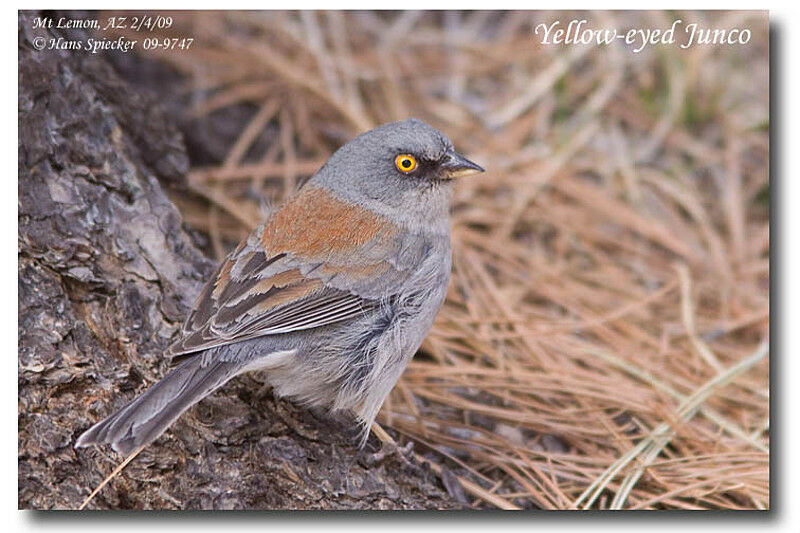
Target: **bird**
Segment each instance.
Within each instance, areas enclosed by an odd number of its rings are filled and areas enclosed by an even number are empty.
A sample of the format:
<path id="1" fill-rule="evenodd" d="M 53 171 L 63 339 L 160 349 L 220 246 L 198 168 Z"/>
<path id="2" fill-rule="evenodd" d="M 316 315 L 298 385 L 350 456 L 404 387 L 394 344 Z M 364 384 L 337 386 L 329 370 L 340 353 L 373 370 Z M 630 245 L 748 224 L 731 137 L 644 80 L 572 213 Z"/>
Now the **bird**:
<path id="1" fill-rule="evenodd" d="M 414 118 L 381 125 L 354 138 L 335 151 L 317 172 L 228 255 L 205 284 L 174 342 L 163 353 L 170 360 L 180 360 L 173 370 L 124 407 L 88 429 L 77 438 L 75 448 L 105 443 L 124 456 L 158 438 L 189 408 L 239 374 L 261 370 L 276 395 L 300 404 L 334 413 L 352 412 L 364 447 L 371 427 L 384 401 L 428 333 L 445 299 L 452 266 L 451 235 L 449 213 L 455 180 L 485 170 L 459 153 L 445 134 L 422 121 Z"/>

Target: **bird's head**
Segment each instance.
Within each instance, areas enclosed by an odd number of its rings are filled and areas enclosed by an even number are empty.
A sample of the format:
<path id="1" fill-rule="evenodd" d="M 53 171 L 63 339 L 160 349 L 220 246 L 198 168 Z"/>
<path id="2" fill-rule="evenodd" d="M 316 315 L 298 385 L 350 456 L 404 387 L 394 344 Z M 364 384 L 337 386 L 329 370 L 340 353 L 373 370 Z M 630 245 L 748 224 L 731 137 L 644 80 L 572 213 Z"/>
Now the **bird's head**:
<path id="1" fill-rule="evenodd" d="M 366 132 L 347 143 L 334 153 L 312 180 L 316 185 L 326 187 L 338 195 L 379 211 L 406 211 L 410 216 L 421 215 L 424 210 L 445 211 L 449 204 L 451 185 L 454 179 L 485 171 L 484 169 L 455 151 L 452 142 L 443 133 L 416 118 L 403 121 L 388 123 Z"/>

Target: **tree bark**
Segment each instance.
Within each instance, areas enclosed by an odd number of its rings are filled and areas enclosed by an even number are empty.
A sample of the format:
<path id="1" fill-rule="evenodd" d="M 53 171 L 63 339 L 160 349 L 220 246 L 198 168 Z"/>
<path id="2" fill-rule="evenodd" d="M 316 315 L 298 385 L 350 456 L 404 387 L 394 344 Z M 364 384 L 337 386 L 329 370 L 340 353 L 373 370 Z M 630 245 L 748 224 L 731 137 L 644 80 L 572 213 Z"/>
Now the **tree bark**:
<path id="1" fill-rule="evenodd" d="M 168 366 L 161 355 L 213 267 L 184 230 L 179 213 L 161 186 L 181 182 L 189 164 L 181 136 L 158 106 L 123 83 L 101 56 L 74 51 L 34 50 L 34 37 L 59 38 L 53 30 L 31 28 L 35 13 L 19 13 L 18 279 L 19 297 L 18 506 L 27 509 L 75 509 L 121 460 L 109 448 L 73 449 L 75 438 L 92 424 L 122 406 L 164 374 Z M 234 380 L 183 416 L 167 433 L 147 448 L 91 502 L 90 508 L 181 509 L 411 509 L 456 507 L 429 470 L 391 454 L 374 465 L 357 447 L 357 441 L 346 422 L 326 420 L 266 394 L 257 376 Z"/>

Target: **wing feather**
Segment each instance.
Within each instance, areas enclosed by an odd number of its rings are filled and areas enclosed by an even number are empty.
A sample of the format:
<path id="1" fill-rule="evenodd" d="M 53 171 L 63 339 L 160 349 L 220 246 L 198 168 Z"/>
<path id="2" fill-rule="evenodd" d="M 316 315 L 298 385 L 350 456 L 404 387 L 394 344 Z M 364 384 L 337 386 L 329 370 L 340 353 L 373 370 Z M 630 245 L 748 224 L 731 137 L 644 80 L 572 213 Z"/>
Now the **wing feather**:
<path id="1" fill-rule="evenodd" d="M 363 208 L 342 202 L 324 190 L 306 185 L 297 196 L 271 217 L 231 254 L 205 286 L 184 325 L 181 337 L 167 349 L 167 356 L 184 355 L 261 336 L 281 334 L 321 327 L 359 317 L 380 305 L 380 299 L 398 290 L 429 250 L 424 241 L 411 234 L 405 233 L 382 217 Z M 306 222 L 301 232 L 296 225 L 299 219 Z"/>
<path id="2" fill-rule="evenodd" d="M 378 306 L 378 300 L 364 298 L 352 292 L 325 286 L 321 280 L 304 276 L 285 254 L 277 258 L 267 258 L 263 251 L 247 257 L 231 256 L 218 270 L 201 294 L 193 312 L 187 320 L 181 338 L 167 349 L 167 356 L 178 356 L 258 337 L 312 329 L 355 318 Z M 246 260 L 245 268 L 236 267 L 239 260 Z M 275 272 L 266 277 L 262 277 L 267 268 Z"/>

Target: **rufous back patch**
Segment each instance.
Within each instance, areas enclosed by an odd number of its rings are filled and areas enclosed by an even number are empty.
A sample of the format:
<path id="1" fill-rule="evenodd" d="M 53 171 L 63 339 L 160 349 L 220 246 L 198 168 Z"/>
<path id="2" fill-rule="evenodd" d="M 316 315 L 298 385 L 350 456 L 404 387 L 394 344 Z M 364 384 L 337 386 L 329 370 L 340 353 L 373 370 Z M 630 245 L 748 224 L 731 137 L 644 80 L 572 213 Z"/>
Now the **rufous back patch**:
<path id="1" fill-rule="evenodd" d="M 388 238 L 398 233 L 398 228 L 383 217 L 366 209 L 343 202 L 321 188 L 306 186 L 268 221 L 261 237 L 262 246 L 269 251 L 269 255 L 281 253 L 287 253 L 299 258 L 311 260 L 324 260 L 332 256 L 357 252 L 358 248 L 377 238 L 382 239 Z"/>

